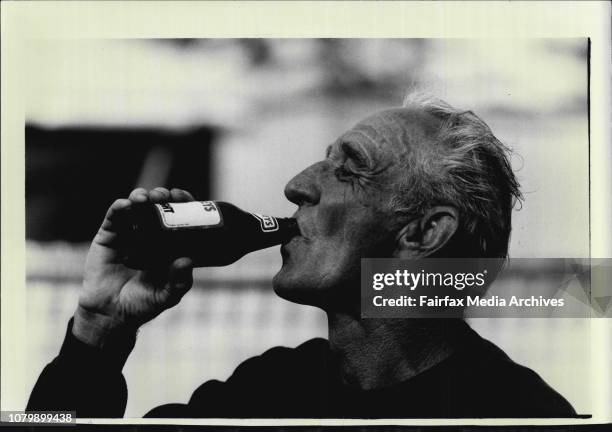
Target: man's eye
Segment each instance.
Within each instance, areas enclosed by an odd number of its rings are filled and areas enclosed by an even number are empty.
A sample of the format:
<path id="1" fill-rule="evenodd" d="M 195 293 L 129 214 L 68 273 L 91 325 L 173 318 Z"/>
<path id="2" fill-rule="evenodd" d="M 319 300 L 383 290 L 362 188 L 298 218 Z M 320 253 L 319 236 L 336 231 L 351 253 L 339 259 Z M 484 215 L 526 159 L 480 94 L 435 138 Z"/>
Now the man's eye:
<path id="1" fill-rule="evenodd" d="M 355 178 L 356 174 L 348 169 L 347 168 L 345 164 L 344 164 L 337 166 L 334 172 L 337 178 L 341 180 L 345 180 Z"/>

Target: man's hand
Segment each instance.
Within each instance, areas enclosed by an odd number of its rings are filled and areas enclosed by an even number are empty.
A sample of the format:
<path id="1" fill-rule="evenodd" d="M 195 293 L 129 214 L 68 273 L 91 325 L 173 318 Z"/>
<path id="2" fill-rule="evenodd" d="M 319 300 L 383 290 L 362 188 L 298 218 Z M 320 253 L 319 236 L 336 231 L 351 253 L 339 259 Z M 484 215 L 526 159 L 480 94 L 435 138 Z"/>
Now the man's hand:
<path id="1" fill-rule="evenodd" d="M 192 285 L 192 261 L 186 257 L 177 259 L 168 268 L 160 268 L 150 271 L 135 271 L 124 266 L 122 262 L 122 238 L 119 228 L 121 221 L 134 203 L 155 202 L 153 203 L 194 201 L 190 193 L 177 189 L 156 188 L 150 191 L 140 188 L 133 190 L 128 199 L 118 199 L 111 205 L 101 226 L 92 243 L 86 259 L 83 288 L 74 318 L 73 333 L 80 340 L 91 345 L 102 347 L 111 333 L 124 332 L 135 332 L 138 327 L 154 318 L 165 310 L 177 304 Z"/>

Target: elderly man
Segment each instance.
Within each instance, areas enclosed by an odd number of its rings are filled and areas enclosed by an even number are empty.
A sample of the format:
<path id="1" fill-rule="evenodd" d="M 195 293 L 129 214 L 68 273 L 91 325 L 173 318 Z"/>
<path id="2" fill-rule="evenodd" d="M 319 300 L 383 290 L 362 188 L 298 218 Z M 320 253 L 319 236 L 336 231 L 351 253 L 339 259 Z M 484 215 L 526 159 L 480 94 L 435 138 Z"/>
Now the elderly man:
<path id="1" fill-rule="evenodd" d="M 285 196 L 298 206 L 296 216 L 301 233 L 282 247 L 283 266 L 272 281 L 276 294 L 290 301 L 320 307 L 328 314 L 329 340 L 313 339 L 293 349 L 277 347 L 242 363 L 226 382 L 208 381 L 196 390 L 187 404 L 170 404 L 153 409 L 148 415 L 154 417 L 295 417 L 370 418 L 459 417 L 564 417 L 576 415 L 571 405 L 531 370 L 515 363 L 496 346 L 477 335 L 465 322 L 455 319 L 361 319 L 360 314 L 360 258 L 365 257 L 391 257 L 415 260 L 427 257 L 506 257 L 511 227 L 511 209 L 521 194 L 507 158 L 507 151 L 482 120 L 470 111 L 458 111 L 441 100 L 412 98 L 401 107 L 380 112 L 358 123 L 327 148 L 325 159 L 305 169 L 286 185 Z M 31 410 L 76 410 L 78 417 L 120 417 L 124 412 L 128 392 L 121 370 L 135 342 L 136 329 L 179 301 L 192 284 L 192 264 L 188 257 L 177 259 L 169 268 L 154 272 L 134 272 L 120 264 L 120 239 L 113 220 L 134 203 L 193 200 L 189 192 L 159 188 L 150 191 L 135 189 L 128 199 L 117 200 L 110 208 L 87 256 L 82 294 L 59 355 L 43 371 L 33 391 L 27 408 Z"/>

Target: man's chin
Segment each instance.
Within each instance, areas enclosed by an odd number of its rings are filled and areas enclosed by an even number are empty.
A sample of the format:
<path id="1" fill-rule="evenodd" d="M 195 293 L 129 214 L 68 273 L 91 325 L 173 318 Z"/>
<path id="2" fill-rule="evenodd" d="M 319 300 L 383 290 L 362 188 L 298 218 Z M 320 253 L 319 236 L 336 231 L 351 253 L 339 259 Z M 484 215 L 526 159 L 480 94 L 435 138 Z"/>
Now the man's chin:
<path id="1" fill-rule="evenodd" d="M 282 268 L 274 277 L 272 282 L 274 291 L 278 296 L 286 300 L 294 303 L 324 308 L 325 306 L 324 294 L 296 278 L 292 278 L 288 275 L 284 274 Z"/>

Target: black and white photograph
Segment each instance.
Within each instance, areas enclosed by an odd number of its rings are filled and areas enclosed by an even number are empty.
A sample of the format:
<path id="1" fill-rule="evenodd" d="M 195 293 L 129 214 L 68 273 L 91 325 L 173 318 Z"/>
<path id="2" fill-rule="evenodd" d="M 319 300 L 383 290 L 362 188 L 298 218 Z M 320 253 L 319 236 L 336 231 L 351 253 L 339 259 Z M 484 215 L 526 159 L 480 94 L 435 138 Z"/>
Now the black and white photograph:
<path id="1" fill-rule="evenodd" d="M 3 423 L 33 413 L 61 415 L 69 421 L 159 419 L 160 424 L 206 424 L 223 418 L 229 426 L 250 419 L 268 419 L 281 425 L 296 421 L 387 421 L 392 425 L 423 418 L 439 425 L 450 419 L 473 425 L 509 418 L 510 424 L 578 424 L 604 420 L 611 411 L 609 370 L 599 373 L 596 365 L 609 364 L 599 324 L 610 330 L 612 307 L 608 275 L 577 265 L 602 255 L 593 254 L 593 212 L 600 208 L 594 193 L 591 89 L 593 42 L 590 37 L 243 37 L 35 37 L 22 40 L 23 169 L 22 190 L 24 206 L 22 234 L 24 289 L 18 295 L 23 308 L 8 307 L 3 277 L 3 314 L 17 315 L 22 348 L 14 351 L 11 395 L 3 389 Z M 482 298 L 498 298 L 504 293 L 559 302 L 580 314 L 463 314 L 451 318 L 435 312 L 422 319 L 365 314 L 361 300 L 364 258 L 418 263 L 428 259 L 493 259 L 518 264 L 519 271 L 502 278 L 492 273 Z M 554 260 L 566 268 L 561 277 L 541 259 Z M 400 274 L 373 289 L 390 292 Z M 11 251 L 3 240 L 2 261 Z"/>

